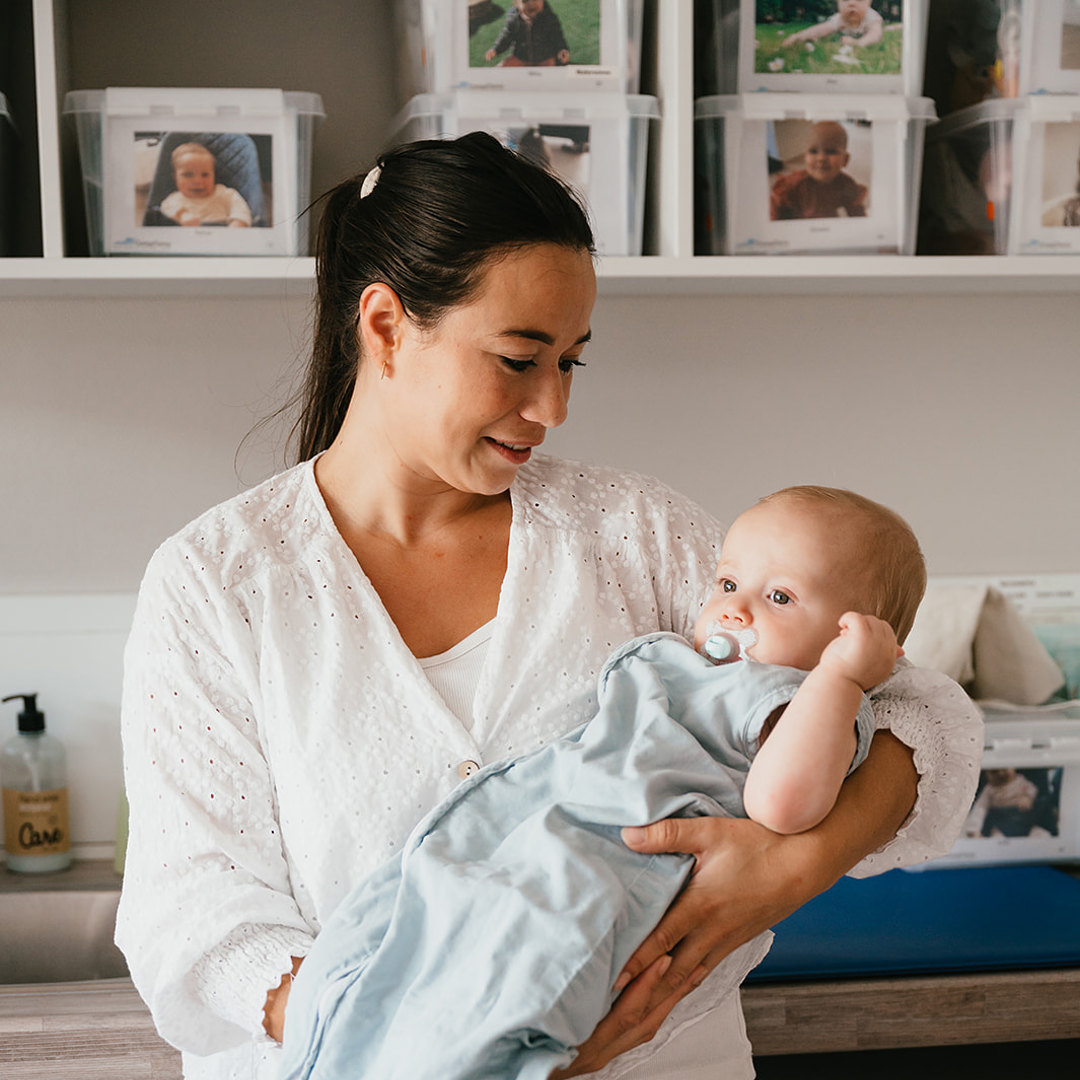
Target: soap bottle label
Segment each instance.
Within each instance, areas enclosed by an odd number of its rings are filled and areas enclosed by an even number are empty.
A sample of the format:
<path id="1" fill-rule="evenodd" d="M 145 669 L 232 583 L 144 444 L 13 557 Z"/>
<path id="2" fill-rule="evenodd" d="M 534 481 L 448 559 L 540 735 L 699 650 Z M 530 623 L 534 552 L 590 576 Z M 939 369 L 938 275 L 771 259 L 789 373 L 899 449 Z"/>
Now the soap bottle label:
<path id="1" fill-rule="evenodd" d="M 66 788 L 29 792 L 3 788 L 4 849 L 11 855 L 50 855 L 66 853 L 70 848 L 68 820 L 68 796 Z"/>

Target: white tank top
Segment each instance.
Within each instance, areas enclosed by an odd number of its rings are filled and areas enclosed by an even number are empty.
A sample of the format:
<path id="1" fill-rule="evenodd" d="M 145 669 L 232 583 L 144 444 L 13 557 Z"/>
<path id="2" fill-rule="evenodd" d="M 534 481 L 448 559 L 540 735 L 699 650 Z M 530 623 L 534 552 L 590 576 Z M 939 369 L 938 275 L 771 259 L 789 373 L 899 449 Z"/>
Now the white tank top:
<path id="1" fill-rule="evenodd" d="M 418 662 L 433 687 L 466 729 L 471 731 L 473 723 L 473 704 L 480 675 L 494 628 L 493 619 L 445 652 L 432 657 L 418 658 Z"/>

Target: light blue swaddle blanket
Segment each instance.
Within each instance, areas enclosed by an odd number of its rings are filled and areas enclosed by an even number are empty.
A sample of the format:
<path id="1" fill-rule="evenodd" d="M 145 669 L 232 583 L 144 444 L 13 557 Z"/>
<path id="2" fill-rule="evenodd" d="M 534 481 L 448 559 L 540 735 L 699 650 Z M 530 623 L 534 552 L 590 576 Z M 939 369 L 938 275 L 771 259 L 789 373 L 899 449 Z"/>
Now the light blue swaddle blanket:
<path id="1" fill-rule="evenodd" d="M 658 633 L 631 640 L 613 654 L 600 676 L 598 715 L 573 733 L 523 758 L 487 766 L 459 786 L 417 826 L 400 854 L 357 887 L 331 915 L 293 982 L 286 1012 L 281 1080 L 545 1080 L 554 1068 L 567 1065 L 614 1001 L 613 984 L 630 956 L 670 905 L 692 869 L 692 856 L 635 854 L 621 842 L 620 829 L 673 816 L 744 816 L 741 792 L 764 720 L 801 685 L 805 672 L 749 662 L 714 666 L 675 634 Z M 858 749 L 851 768 L 862 762 L 874 730 L 873 711 L 865 697 L 858 718 Z"/>

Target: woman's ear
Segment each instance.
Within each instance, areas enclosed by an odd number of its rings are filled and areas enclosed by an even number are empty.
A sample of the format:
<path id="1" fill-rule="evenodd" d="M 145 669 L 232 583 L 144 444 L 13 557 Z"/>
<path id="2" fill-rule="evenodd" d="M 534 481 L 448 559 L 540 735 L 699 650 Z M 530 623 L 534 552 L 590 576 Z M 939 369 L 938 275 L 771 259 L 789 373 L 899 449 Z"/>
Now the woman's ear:
<path id="1" fill-rule="evenodd" d="M 387 283 L 375 282 L 365 288 L 361 296 L 356 326 L 365 359 L 384 374 L 393 354 L 402 342 L 407 316 L 398 294 Z"/>

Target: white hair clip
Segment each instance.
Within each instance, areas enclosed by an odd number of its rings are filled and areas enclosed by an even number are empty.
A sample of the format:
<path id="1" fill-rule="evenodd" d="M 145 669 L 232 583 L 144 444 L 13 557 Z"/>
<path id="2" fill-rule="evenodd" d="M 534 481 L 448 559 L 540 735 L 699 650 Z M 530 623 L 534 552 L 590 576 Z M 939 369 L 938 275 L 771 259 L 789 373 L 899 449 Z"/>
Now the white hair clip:
<path id="1" fill-rule="evenodd" d="M 361 199 L 365 198 L 373 191 L 379 180 L 381 173 L 381 165 L 376 165 L 369 171 L 364 180 L 361 188 L 360 195 Z"/>

